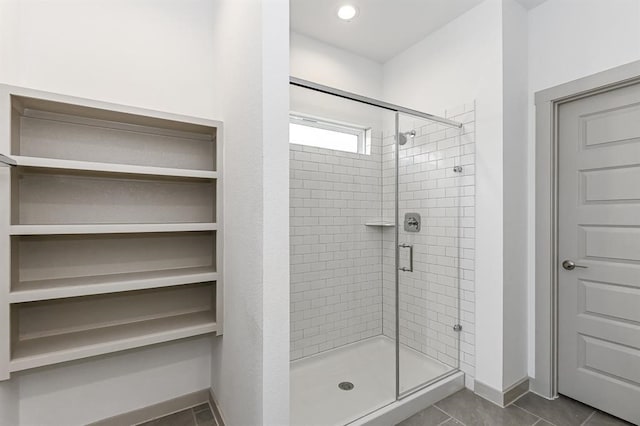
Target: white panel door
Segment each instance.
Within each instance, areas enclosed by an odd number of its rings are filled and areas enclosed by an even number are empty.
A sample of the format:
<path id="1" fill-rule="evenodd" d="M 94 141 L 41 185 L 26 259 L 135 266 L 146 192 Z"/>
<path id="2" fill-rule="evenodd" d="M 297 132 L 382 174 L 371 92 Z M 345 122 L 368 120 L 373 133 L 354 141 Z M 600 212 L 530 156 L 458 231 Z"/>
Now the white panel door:
<path id="1" fill-rule="evenodd" d="M 636 84 L 563 104 L 559 108 L 559 381 L 559 392 L 636 424 L 640 423 L 640 85 Z"/>

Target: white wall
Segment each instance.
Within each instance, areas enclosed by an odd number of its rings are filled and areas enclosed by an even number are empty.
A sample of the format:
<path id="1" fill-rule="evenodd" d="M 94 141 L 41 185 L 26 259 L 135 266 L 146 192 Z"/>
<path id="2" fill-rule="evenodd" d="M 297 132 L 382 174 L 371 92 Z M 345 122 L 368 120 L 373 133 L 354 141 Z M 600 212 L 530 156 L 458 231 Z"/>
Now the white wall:
<path id="1" fill-rule="evenodd" d="M 22 415 L 21 424 L 81 424 L 213 386 L 229 424 L 288 424 L 288 205 L 287 138 L 288 90 L 288 26 L 288 2 L 271 0 L 266 8 L 263 1 L 153 0 L 82 0 L 38 1 L 3 0 L 0 4 L 0 82 L 165 111 L 225 120 L 225 233 L 226 334 L 211 347 L 211 338 L 182 342 L 30 372 L 0 385 L 2 419 L 14 424 L 17 414 Z M 14 408 L 19 398 L 19 413 L 5 408 Z"/>
<path id="2" fill-rule="evenodd" d="M 229 425 L 273 425 L 288 424 L 289 410 L 289 325 L 288 148 L 288 75 L 289 69 L 288 34 L 288 2 L 284 0 L 230 0 L 217 3 L 213 51 L 220 66 L 218 94 L 225 128 L 224 213 L 225 336 L 215 342 L 212 375 L 213 388 Z"/>
<path id="3" fill-rule="evenodd" d="M 189 0 L 178 2 L 170 0 L 142 0 L 134 2 L 123 0 L 61 0 L 53 2 L 41 0 L 2 0 L 1 7 L 0 82 L 60 93 L 165 111 L 217 119 L 216 97 L 213 91 L 215 56 L 213 52 L 214 31 L 212 2 L 201 0 Z"/>
<path id="4" fill-rule="evenodd" d="M 19 423 L 20 408 L 19 389 L 19 380 L 12 380 L 10 381 L 4 381 L 0 382 L 0 425 L 18 425 Z"/>
<path id="5" fill-rule="evenodd" d="M 531 91 L 537 91 L 593 74 L 640 58 L 640 2 L 636 0 L 550 0 L 529 12 L 529 86 Z"/>
<path id="6" fill-rule="evenodd" d="M 219 118 L 213 83 L 215 74 L 213 49 L 214 33 L 212 24 L 214 10 L 212 2 L 205 0 L 170 1 L 142 0 L 135 2 L 124 0 L 83 0 L 37 1 L 3 0 L 0 6 L 0 82 L 77 96 L 171 112 L 215 119 Z M 7 401 L 9 411 L 0 400 L 2 415 L 14 415 L 7 424 L 14 424 L 19 413 L 21 424 L 53 425 L 86 423 L 210 387 L 210 337 L 80 362 L 14 375 L 11 381 L 0 384 L 0 399 Z"/>
<path id="7" fill-rule="evenodd" d="M 65 425 L 80 425 L 157 403 L 210 387 L 211 351 L 211 337 L 206 337 L 184 342 L 176 342 L 153 347 L 100 357 L 22 373 L 11 379 L 19 381 L 20 426 Z M 16 422 L 5 424 L 15 426 Z"/>
<path id="8" fill-rule="evenodd" d="M 476 279 L 475 370 L 470 375 L 495 388 L 502 388 L 502 338 L 503 320 L 501 307 L 503 298 L 502 275 L 503 208 L 502 133 L 502 73 L 501 5 L 499 0 L 487 0 L 384 64 L 384 100 L 419 110 L 442 115 L 447 108 L 476 99 Z"/>
<path id="9" fill-rule="evenodd" d="M 382 98 L 382 65 L 377 62 L 297 33 L 292 32 L 290 41 L 291 75 L 296 77 L 370 97 L 377 98 Z"/>
<path id="10" fill-rule="evenodd" d="M 529 252 L 534 253 L 535 171 L 534 157 L 535 135 L 534 94 L 538 91 L 564 83 L 633 61 L 640 60 L 640 0 L 550 0 L 529 12 L 528 17 L 529 37 L 528 46 L 529 133 Z M 534 377 L 534 326 L 535 316 L 534 293 L 534 258 L 530 255 L 529 262 L 529 374 Z"/>
<path id="11" fill-rule="evenodd" d="M 504 205 L 503 264 L 504 268 L 503 275 L 504 296 L 503 305 L 503 325 L 504 329 L 502 389 L 506 389 L 528 376 L 527 367 L 527 267 L 528 262 L 527 229 L 527 116 L 527 12 L 520 4 L 513 0 L 503 0 L 503 95 L 504 109 L 503 124 L 504 128 L 503 161 L 504 185 L 503 189 Z"/>

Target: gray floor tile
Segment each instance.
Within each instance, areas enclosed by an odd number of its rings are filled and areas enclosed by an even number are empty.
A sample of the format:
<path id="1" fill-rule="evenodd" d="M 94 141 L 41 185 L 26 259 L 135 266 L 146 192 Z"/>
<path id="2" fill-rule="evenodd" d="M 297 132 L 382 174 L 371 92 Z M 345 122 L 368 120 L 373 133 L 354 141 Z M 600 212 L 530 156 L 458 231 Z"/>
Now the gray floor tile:
<path id="1" fill-rule="evenodd" d="M 584 423 L 584 426 L 632 426 L 632 424 L 620 419 L 599 411 L 598 411 Z"/>
<path id="2" fill-rule="evenodd" d="M 195 413 L 196 421 L 198 426 L 204 425 L 205 423 L 209 422 L 209 423 L 213 422 L 213 414 L 209 408 L 208 406 L 205 410 L 202 410 Z"/>
<path id="3" fill-rule="evenodd" d="M 195 422 L 193 413 L 191 409 L 187 409 L 170 415 L 141 424 L 138 426 L 195 426 Z"/>
<path id="4" fill-rule="evenodd" d="M 548 400 L 532 393 L 528 393 L 516 401 L 514 405 L 522 408 L 533 414 L 542 418 L 558 426 L 579 426 L 596 410 L 581 403 L 561 395 L 558 399 L 552 400 Z"/>
<path id="5" fill-rule="evenodd" d="M 434 407 L 435 406 L 430 406 L 424 410 L 405 420 L 396 426 L 437 426 L 441 424 L 451 417 L 447 415 L 440 410 Z"/>
<path id="6" fill-rule="evenodd" d="M 554 425 L 550 423 L 543 419 L 541 419 L 533 426 L 554 426 Z"/>
<path id="7" fill-rule="evenodd" d="M 435 404 L 440 409 L 457 420 L 468 426 L 531 426 L 539 420 L 538 418 L 513 405 L 503 409 L 492 403 L 476 395 L 471 391 L 464 389 L 449 397 Z"/>
<path id="8" fill-rule="evenodd" d="M 454 418 L 450 418 L 450 419 L 441 424 L 440 426 L 465 426 Z"/>

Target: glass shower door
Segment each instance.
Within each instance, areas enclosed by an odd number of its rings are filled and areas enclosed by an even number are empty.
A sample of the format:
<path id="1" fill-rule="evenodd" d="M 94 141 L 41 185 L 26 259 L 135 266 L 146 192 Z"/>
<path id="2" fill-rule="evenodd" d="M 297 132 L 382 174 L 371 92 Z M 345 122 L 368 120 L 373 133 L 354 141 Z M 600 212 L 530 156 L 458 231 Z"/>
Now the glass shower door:
<path id="1" fill-rule="evenodd" d="M 382 294 L 395 293 L 395 269 L 383 267 L 381 259 L 388 256 L 394 266 L 395 189 L 393 185 L 383 194 L 383 160 L 385 164 L 384 174 L 394 181 L 395 167 L 386 157 L 386 152 L 392 152 L 395 133 L 395 112 L 352 100 L 301 87 L 291 86 L 290 138 L 291 332 L 291 424 L 303 426 L 344 425 L 396 401 L 396 354 L 395 333 L 389 333 L 389 321 L 395 321 L 395 304 L 385 301 Z"/>
<path id="2" fill-rule="evenodd" d="M 397 160 L 396 252 L 397 300 L 397 344 L 398 376 L 397 391 L 400 398 L 459 369 L 459 303 L 460 227 L 462 183 L 460 129 L 425 119 L 397 113 L 397 133 L 394 146 Z"/>

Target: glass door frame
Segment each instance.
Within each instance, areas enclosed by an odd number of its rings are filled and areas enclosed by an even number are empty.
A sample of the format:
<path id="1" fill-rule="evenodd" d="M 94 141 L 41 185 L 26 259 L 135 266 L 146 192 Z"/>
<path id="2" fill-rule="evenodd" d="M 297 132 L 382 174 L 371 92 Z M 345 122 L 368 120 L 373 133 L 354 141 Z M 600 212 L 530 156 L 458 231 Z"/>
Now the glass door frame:
<path id="1" fill-rule="evenodd" d="M 400 216 L 400 145 L 401 136 L 406 133 L 401 131 L 400 119 L 402 115 L 427 121 L 435 121 L 457 129 L 461 132 L 457 135 L 459 142 L 463 124 L 455 122 L 444 122 L 410 112 L 402 111 L 395 111 L 395 140 L 394 144 L 395 182 L 395 295 L 395 318 L 396 328 L 395 332 L 396 348 L 396 400 L 401 400 L 439 381 L 456 373 L 460 370 L 460 348 L 461 334 L 454 327 L 454 323 L 450 326 L 456 331 L 457 349 L 458 353 L 455 366 L 451 366 L 450 370 L 404 391 L 400 390 L 401 384 L 400 337 L 401 332 L 400 323 L 400 278 L 401 266 L 400 251 L 401 247 L 400 238 L 400 227 L 404 224 Z M 459 324 L 461 314 L 460 305 L 460 249 L 461 227 L 460 222 L 461 216 L 460 205 L 455 206 L 458 211 L 456 225 L 458 229 L 456 238 L 457 244 L 457 254 L 458 262 L 456 266 L 457 308 L 457 320 Z M 410 265 L 413 266 L 413 258 Z"/>
<path id="2" fill-rule="evenodd" d="M 360 95 L 290 76 L 290 85 L 304 88 L 385 109 L 395 113 L 395 140 L 394 144 L 395 194 L 395 233 L 394 237 L 395 251 L 394 273 L 395 277 L 395 338 L 396 342 L 395 349 L 396 366 L 395 371 L 396 380 L 395 387 L 395 401 L 400 400 L 442 379 L 459 371 L 459 356 L 457 368 L 453 368 L 448 372 L 404 392 L 400 392 L 400 282 L 399 269 L 400 263 L 399 230 L 400 226 L 399 205 L 399 155 L 400 151 L 399 144 L 401 134 L 400 129 L 400 114 L 405 114 L 409 116 L 439 123 L 454 128 L 462 129 L 463 124 L 446 118 Z M 458 311 L 461 306 L 458 302 Z"/>

